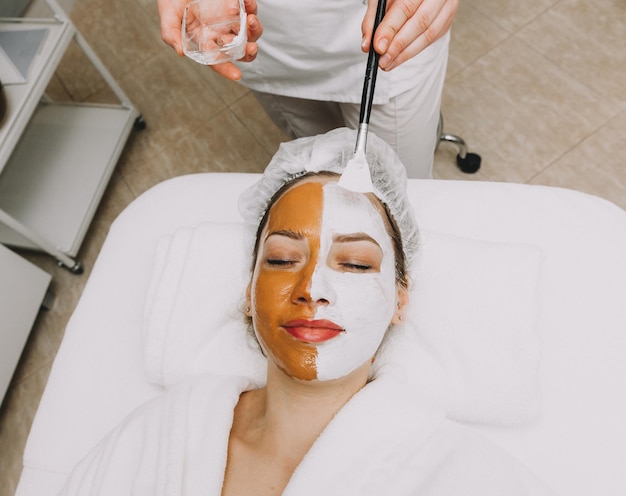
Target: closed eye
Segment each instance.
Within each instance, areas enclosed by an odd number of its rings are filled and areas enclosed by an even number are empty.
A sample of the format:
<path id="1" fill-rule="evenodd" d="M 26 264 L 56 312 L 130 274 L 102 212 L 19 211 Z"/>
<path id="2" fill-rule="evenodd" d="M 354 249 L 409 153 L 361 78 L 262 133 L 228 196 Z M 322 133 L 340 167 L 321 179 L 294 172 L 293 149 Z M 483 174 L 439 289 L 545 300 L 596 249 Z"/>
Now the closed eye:
<path id="1" fill-rule="evenodd" d="M 335 270 L 342 272 L 355 273 L 365 273 L 380 272 L 381 265 L 383 257 L 383 253 L 378 243 L 371 241 L 367 235 L 344 235 L 339 237 L 332 243 L 327 260 L 328 265 Z"/>
<path id="2" fill-rule="evenodd" d="M 297 262 L 294 260 L 274 259 L 267 259 L 266 261 L 267 265 L 280 267 L 281 266 L 291 266 L 295 264 Z"/>
<path id="3" fill-rule="evenodd" d="M 372 270 L 374 266 L 367 264 L 362 264 L 346 262 L 345 262 L 338 264 L 342 267 L 347 271 L 356 272 L 368 272 Z"/>
<path id="4" fill-rule="evenodd" d="M 263 257 L 264 265 L 271 269 L 290 269 L 295 267 L 306 260 L 308 251 L 307 241 L 300 234 L 289 231 L 284 231 L 280 230 L 269 234 L 263 245 Z"/>

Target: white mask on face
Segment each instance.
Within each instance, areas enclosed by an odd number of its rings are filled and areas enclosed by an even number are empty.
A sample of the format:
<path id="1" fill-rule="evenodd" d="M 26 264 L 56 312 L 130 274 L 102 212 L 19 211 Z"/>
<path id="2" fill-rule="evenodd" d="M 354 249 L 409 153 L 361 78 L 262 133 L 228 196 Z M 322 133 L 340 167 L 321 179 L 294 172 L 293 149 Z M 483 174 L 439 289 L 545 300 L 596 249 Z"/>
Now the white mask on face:
<path id="1" fill-rule="evenodd" d="M 327 300 L 329 304 L 318 306 L 314 318 L 330 320 L 345 329 L 340 335 L 317 346 L 317 380 L 329 380 L 342 377 L 353 371 L 374 356 L 389 326 L 395 310 L 396 289 L 395 278 L 395 260 L 393 246 L 381 214 L 365 195 L 348 191 L 332 182 L 323 186 L 324 198 L 319 255 L 311 282 L 310 294 L 312 301 Z M 334 237 L 354 233 L 364 233 L 377 242 L 383 254 L 380 272 L 345 272 L 331 267 L 329 257 Z"/>

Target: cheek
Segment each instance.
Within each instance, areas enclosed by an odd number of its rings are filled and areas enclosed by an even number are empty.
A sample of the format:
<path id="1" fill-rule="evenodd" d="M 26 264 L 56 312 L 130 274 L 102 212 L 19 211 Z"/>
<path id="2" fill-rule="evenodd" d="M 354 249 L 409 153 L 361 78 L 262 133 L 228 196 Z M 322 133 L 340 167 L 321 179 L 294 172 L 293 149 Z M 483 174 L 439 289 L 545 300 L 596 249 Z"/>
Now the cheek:
<path id="1" fill-rule="evenodd" d="M 395 284 L 390 284 L 388 280 L 378 274 L 370 276 L 350 274 L 338 274 L 334 282 L 337 292 L 337 305 L 320 308 L 316 314 L 316 318 L 327 318 L 341 324 L 346 330 L 345 334 L 318 349 L 317 367 L 319 380 L 331 380 L 347 375 L 374 356 L 390 324 L 394 312 L 395 296 Z"/>
<path id="2" fill-rule="evenodd" d="M 251 298 L 252 298 L 254 330 L 265 353 L 285 374 L 296 379 L 308 381 L 317 379 L 317 351 L 315 347 L 296 341 L 280 327 L 281 323 L 294 317 L 312 317 L 312 310 L 306 315 L 301 312 L 297 315 L 290 315 L 291 310 L 295 307 L 291 303 L 294 280 L 293 275 L 277 272 L 261 272 L 253 279 Z"/>
<path id="3" fill-rule="evenodd" d="M 286 273 L 261 271 L 253 282 L 252 301 L 255 308 L 259 309 L 263 309 L 271 314 L 273 311 L 277 311 L 280 304 L 288 300 L 293 283 L 291 278 Z"/>
<path id="4" fill-rule="evenodd" d="M 354 326 L 356 332 L 367 333 L 384 333 L 388 326 L 394 311 L 393 307 L 395 296 L 395 285 L 381 274 L 364 275 L 350 274 L 338 274 L 334 284 L 337 294 L 337 308 L 341 310 L 345 325 Z"/>
<path id="5" fill-rule="evenodd" d="M 257 333 L 262 341 L 269 341 L 272 333 L 278 334 L 280 323 L 289 320 L 285 314 L 286 310 L 290 305 L 292 284 L 290 279 L 285 273 L 261 271 L 253 282 L 251 298 L 254 326 Z"/>

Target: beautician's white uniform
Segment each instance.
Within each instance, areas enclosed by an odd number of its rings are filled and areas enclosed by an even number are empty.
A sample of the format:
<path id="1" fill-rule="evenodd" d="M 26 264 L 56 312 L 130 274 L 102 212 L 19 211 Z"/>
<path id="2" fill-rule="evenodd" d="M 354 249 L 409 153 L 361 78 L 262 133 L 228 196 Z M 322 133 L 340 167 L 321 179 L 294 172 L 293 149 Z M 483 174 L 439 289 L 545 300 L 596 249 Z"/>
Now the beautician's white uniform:
<path id="1" fill-rule="evenodd" d="M 367 7 L 360 0 L 258 0 L 258 15 L 264 27 L 263 35 L 258 39 L 258 55 L 255 61 L 237 64 L 243 75 L 241 82 L 251 88 L 268 113 L 284 132 L 292 137 L 316 135 L 337 127 L 357 128 L 367 56 L 361 49 L 361 24 Z M 443 83 L 447 64 L 449 37 L 449 33 L 416 56 L 389 72 L 378 71 L 370 129 L 389 143 L 396 151 L 407 168 L 409 177 L 432 178 L 432 165 Z"/>

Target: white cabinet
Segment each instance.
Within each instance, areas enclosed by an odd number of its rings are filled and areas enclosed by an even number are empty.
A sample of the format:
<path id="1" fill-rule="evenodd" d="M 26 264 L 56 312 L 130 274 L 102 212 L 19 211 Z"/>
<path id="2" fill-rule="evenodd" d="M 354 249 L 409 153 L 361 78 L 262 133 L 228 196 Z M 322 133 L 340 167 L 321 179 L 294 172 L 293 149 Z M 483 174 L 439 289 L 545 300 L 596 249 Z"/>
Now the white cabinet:
<path id="1" fill-rule="evenodd" d="M 45 18 L 0 19 L 0 30 L 47 30 L 45 37 L 31 66 L 25 83 L 5 85 L 9 111 L 0 127 L 0 242 L 9 245 L 42 250 L 53 256 L 63 265 L 76 272 L 81 272 L 80 264 L 75 257 L 126 141 L 134 126 L 143 125 L 139 113 L 60 7 L 55 0 L 44 0 L 53 15 Z M 51 102 L 44 97 L 44 92 L 71 40 L 78 44 L 120 101 L 117 105 L 84 104 Z"/>
<path id="2" fill-rule="evenodd" d="M 0 403 L 4 396 L 31 329 L 46 293 L 50 280 L 50 275 L 14 253 L 0 244 Z"/>

